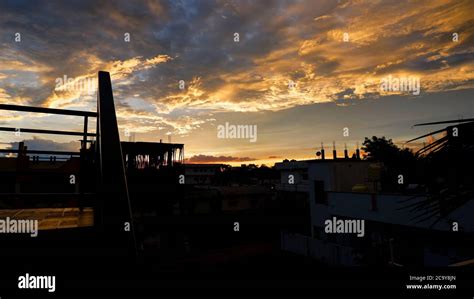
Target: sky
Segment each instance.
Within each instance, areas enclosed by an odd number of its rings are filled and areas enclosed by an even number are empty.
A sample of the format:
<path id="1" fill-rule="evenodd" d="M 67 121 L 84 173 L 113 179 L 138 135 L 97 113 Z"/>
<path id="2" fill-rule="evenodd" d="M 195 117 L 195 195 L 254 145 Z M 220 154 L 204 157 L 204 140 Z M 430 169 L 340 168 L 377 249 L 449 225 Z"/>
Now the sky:
<path id="1" fill-rule="evenodd" d="M 326 150 L 331 150 L 334 141 L 341 156 L 345 144 L 350 152 L 368 136 L 387 136 L 400 146 L 418 147 L 429 139 L 406 145 L 407 140 L 442 127 L 412 127 L 417 123 L 474 117 L 474 1 L 468 1 L 234 1 L 15 1 L 0 1 L 0 103 L 96 111 L 97 71 L 109 71 L 111 75 L 121 140 L 128 140 L 126 132 L 132 133 L 137 141 L 185 143 L 185 158 L 190 162 L 241 164 L 271 164 L 286 159 L 313 159 L 322 142 Z M 0 111 L 0 126 L 82 131 L 82 118 Z M 78 149 L 79 143 L 75 137 L 28 134 L 17 136 L 10 132 L 0 132 L 0 147 L 9 147 L 25 139 L 30 149 Z M 218 131 L 227 125 L 256 129 L 256 141 L 249 138 L 219 138 Z M 409 85 L 403 90 L 396 83 L 404 80 Z"/>

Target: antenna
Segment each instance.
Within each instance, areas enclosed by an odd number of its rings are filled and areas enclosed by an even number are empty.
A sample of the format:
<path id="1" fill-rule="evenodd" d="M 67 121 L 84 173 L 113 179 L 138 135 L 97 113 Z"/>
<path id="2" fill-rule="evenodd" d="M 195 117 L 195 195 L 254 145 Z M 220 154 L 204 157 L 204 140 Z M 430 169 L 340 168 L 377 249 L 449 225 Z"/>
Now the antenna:
<path id="1" fill-rule="evenodd" d="M 324 145 L 322 141 L 321 144 L 321 156 L 322 160 L 325 160 L 325 154 Z"/>

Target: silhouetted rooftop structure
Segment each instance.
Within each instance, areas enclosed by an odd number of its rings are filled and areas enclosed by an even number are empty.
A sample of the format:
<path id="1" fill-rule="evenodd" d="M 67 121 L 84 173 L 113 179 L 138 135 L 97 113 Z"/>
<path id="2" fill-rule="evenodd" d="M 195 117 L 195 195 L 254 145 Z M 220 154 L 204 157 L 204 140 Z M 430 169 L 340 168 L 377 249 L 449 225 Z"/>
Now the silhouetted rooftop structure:
<path id="1" fill-rule="evenodd" d="M 159 169 L 163 167 L 170 167 L 182 164 L 184 159 L 184 144 L 141 142 L 122 142 L 122 153 L 126 162 L 127 169 L 136 168 L 134 169 L 152 168 Z"/>

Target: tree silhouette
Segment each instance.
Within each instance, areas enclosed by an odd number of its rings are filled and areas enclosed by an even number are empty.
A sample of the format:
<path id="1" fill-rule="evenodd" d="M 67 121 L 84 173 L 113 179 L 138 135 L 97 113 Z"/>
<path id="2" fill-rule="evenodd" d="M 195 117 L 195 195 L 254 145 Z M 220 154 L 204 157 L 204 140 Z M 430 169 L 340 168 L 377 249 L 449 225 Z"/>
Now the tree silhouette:
<path id="1" fill-rule="evenodd" d="M 366 137 L 363 143 L 362 149 L 364 153 L 364 160 L 382 162 L 384 166 L 381 176 L 382 189 L 385 191 L 403 191 L 403 190 L 407 183 L 415 179 L 416 175 L 416 163 L 417 159 L 414 153 L 408 148 L 401 149 L 393 143 L 391 139 L 386 139 L 384 135 L 382 138 L 374 136 L 370 139 Z M 398 184 L 398 175 L 403 175 L 404 180 L 404 184 Z"/>

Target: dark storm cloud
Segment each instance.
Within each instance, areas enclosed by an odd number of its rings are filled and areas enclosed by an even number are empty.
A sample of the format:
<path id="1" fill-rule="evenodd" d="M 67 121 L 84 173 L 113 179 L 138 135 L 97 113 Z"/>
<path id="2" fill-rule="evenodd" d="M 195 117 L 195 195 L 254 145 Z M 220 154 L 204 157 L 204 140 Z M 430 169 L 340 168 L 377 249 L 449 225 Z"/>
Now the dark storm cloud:
<path id="1" fill-rule="evenodd" d="M 80 147 L 80 143 L 76 141 L 72 141 L 67 143 L 56 142 L 52 140 L 38 138 L 34 137 L 33 139 L 23 140 L 25 146 L 27 146 L 29 150 L 40 150 L 63 151 L 78 151 Z M 10 148 L 14 149 L 18 149 L 19 142 L 10 142 Z"/>

